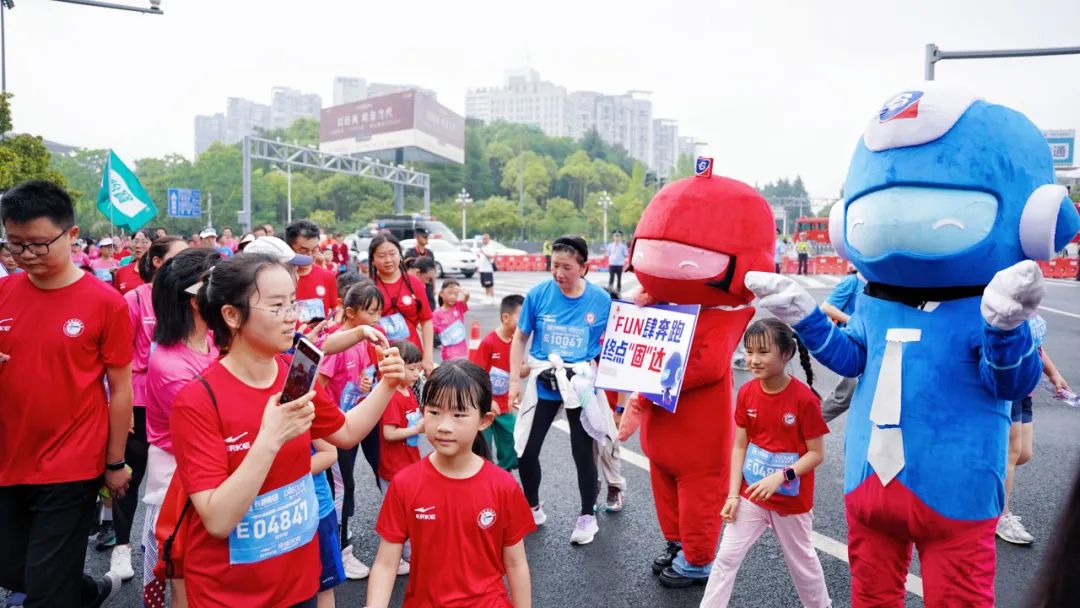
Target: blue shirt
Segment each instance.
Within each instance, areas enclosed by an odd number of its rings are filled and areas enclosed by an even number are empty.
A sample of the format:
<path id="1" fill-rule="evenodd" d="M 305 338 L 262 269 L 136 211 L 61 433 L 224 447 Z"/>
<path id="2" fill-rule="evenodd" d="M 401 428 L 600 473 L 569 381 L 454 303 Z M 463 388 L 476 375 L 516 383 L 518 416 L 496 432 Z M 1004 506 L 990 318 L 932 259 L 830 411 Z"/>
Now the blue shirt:
<path id="1" fill-rule="evenodd" d="M 233 251 L 229 247 L 223 246 L 214 247 L 222 256 L 227 258 L 233 256 Z"/>
<path id="2" fill-rule="evenodd" d="M 585 292 L 576 298 L 566 297 L 552 278 L 536 286 L 526 295 L 519 321 L 519 329 L 526 335 L 532 334 L 530 353 L 536 359 L 547 360 L 549 353 L 559 354 L 566 363 L 576 363 L 597 358 L 601 351 L 601 339 L 606 329 L 611 303 L 610 294 L 589 281 L 585 281 Z M 551 400 L 561 400 L 560 394 L 538 385 L 539 398 Z"/>
<path id="3" fill-rule="evenodd" d="M 850 316 L 854 313 L 857 299 L 865 287 L 865 281 L 859 278 L 857 274 L 850 274 L 840 281 L 827 298 L 826 302 L 833 305 L 844 313 Z"/>
<path id="4" fill-rule="evenodd" d="M 319 519 L 326 517 L 335 512 L 335 506 L 325 470 L 323 472 L 312 475 L 316 494 L 319 506 Z M 313 446 L 311 449 L 312 456 L 317 452 Z"/>
<path id="5" fill-rule="evenodd" d="M 628 249 L 625 243 L 619 242 L 621 243 L 611 243 L 606 246 L 609 266 L 623 266 L 628 256 Z"/>

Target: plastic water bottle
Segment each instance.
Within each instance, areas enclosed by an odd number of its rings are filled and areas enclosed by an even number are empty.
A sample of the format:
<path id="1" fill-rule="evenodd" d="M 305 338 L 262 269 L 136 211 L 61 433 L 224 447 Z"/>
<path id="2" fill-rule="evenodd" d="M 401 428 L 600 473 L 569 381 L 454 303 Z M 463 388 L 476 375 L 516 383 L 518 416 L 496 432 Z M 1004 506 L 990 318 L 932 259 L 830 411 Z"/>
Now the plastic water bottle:
<path id="1" fill-rule="evenodd" d="M 1068 390 L 1058 390 L 1049 380 L 1044 378 L 1040 383 L 1042 387 L 1056 399 L 1071 407 L 1080 408 L 1080 396 L 1073 392 Z"/>

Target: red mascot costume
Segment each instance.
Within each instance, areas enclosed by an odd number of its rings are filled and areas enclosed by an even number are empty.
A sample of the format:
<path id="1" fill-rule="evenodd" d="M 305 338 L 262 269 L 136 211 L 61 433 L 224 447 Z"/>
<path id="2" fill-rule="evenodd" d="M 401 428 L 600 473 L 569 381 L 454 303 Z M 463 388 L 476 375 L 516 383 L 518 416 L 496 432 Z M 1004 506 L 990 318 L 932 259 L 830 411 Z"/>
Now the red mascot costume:
<path id="1" fill-rule="evenodd" d="M 643 288 L 638 304 L 659 302 L 702 305 L 675 414 L 642 398 L 630 407 L 622 422 L 621 435 L 629 437 L 640 423 L 642 447 L 650 459 L 651 480 L 660 528 L 668 542 L 665 552 L 653 562 L 653 571 L 667 587 L 686 587 L 707 582 L 722 526 L 720 515 L 729 481 L 729 461 L 734 434 L 731 362 L 733 353 L 755 311 L 747 305 L 755 296 L 743 285 L 746 271 L 772 271 L 775 228 L 771 207 L 757 191 L 742 182 L 711 175 L 709 159 L 699 159 L 699 175 L 668 184 L 651 200 L 636 229 L 630 251 L 631 267 Z"/>

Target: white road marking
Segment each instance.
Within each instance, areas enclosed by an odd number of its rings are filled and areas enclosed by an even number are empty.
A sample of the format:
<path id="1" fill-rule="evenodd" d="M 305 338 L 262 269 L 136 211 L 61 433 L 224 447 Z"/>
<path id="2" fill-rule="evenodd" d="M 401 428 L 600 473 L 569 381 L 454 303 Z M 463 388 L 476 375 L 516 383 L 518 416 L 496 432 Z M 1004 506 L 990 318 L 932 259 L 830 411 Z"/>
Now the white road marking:
<path id="1" fill-rule="evenodd" d="M 849 563 L 848 546 L 844 543 L 816 532 L 812 532 L 812 540 L 814 547 L 833 557 Z M 647 472 L 649 468 L 648 458 L 641 454 L 622 446 L 620 452 L 623 460 Z M 906 591 L 923 598 L 923 583 L 920 577 L 909 572 L 905 584 Z M 570 431 L 568 423 L 565 419 L 558 419 L 552 423 L 552 426 L 568 434 Z"/>
<path id="2" fill-rule="evenodd" d="M 1063 315 L 1078 319 L 1080 319 L 1080 314 L 1065 311 L 1054 308 L 1044 306 L 1040 306 L 1039 309 L 1054 313 Z"/>

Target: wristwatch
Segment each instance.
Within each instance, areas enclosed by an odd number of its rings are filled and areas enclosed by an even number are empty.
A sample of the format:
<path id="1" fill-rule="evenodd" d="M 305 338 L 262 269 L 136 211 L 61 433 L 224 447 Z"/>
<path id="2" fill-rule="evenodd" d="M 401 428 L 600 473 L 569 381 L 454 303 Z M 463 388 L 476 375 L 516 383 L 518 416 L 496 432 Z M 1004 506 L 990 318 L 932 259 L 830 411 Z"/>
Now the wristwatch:
<path id="1" fill-rule="evenodd" d="M 783 471 L 783 475 L 786 482 L 792 482 L 796 480 L 797 476 L 794 470 L 790 467 L 786 467 Z"/>
<path id="2" fill-rule="evenodd" d="M 114 463 L 109 463 L 105 465 L 106 470 L 111 471 L 119 471 L 124 469 L 127 465 L 126 460 L 121 460 Z"/>

